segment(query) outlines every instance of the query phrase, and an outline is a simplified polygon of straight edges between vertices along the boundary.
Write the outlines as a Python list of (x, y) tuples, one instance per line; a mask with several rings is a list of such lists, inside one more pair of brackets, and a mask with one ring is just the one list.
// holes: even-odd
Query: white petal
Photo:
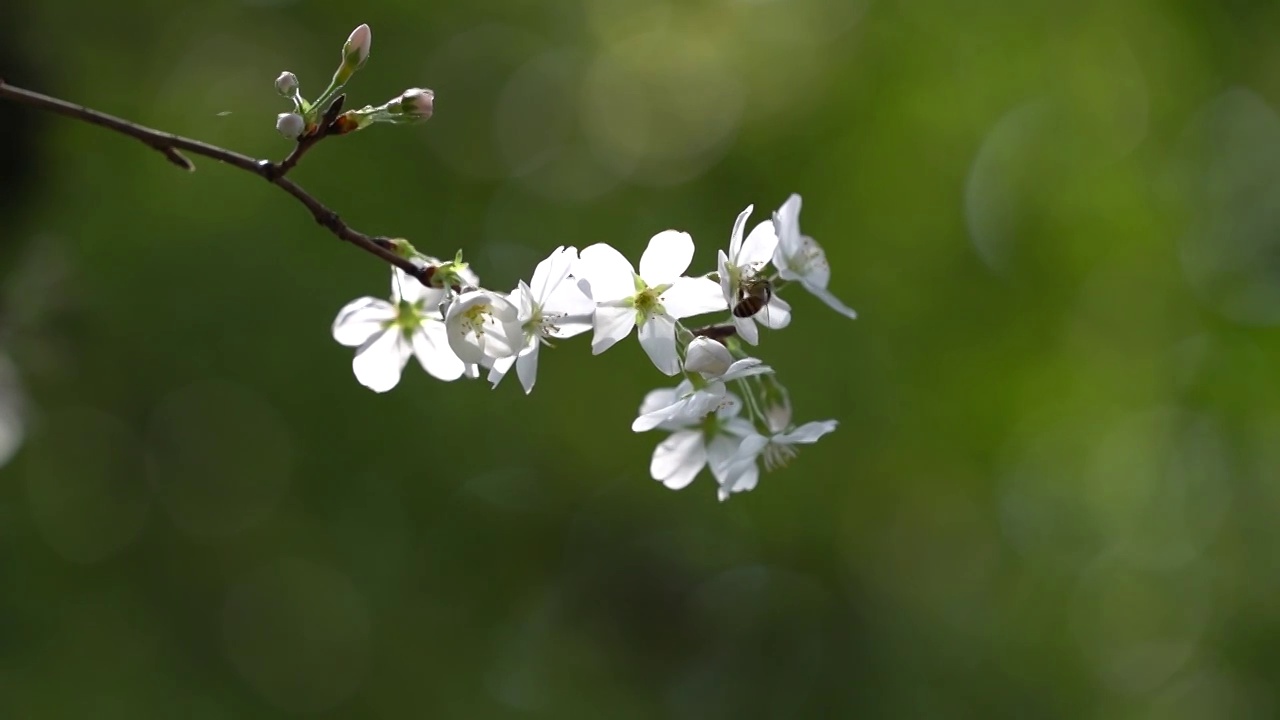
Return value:
[(413, 354), (425, 372), (439, 380), (452, 381), (462, 376), (465, 371), (465, 364), (454, 352), (450, 346), (444, 324), (438, 321), (429, 321), (418, 327), (411, 337)]
[(485, 356), (494, 359), (517, 355), (527, 346), (527, 340), (522, 325), (517, 321), (501, 321), (496, 317), (491, 315), (486, 320), (481, 344)]
[(647, 393), (638, 412), (638, 415), (644, 415), (674, 404), (685, 391), (683, 387), (667, 388), (656, 389)]
[(635, 326), (636, 311), (632, 307), (601, 306), (596, 309), (594, 316), (594, 334), (592, 342), (592, 354), (600, 354), (628, 335)]
[(768, 328), (776, 330), (786, 328), (791, 320), (791, 306), (783, 299), (777, 295), (773, 295), (763, 311), (752, 318)]
[(751, 345), (757, 345), (759, 333), (754, 317), (742, 318), (735, 316), (732, 319), (738, 335), (746, 342)]
[(682, 275), (689, 266), (694, 253), (694, 244), (690, 234), (672, 230), (666, 230), (652, 237), (640, 261), (639, 270), (640, 277), (650, 286), (664, 285), (673, 282)]
[(707, 454), (701, 431), (689, 430), (675, 433), (667, 438), (656, 447), (650, 465), (651, 476), (672, 490), (679, 490), (691, 483), (696, 476), (706, 464)]
[(809, 282), (802, 281), (803, 287), (816, 297), (823, 301), (828, 306), (842, 315), (850, 319), (856, 319), (857, 315), (855, 311), (848, 307), (825, 288), (810, 284)]
[(722, 296), (725, 301), (726, 306), (732, 306), (736, 301), (736, 294), (730, 271), (729, 259), (723, 250), (719, 250), (717, 258), (717, 273)]
[(720, 429), (727, 433), (743, 438), (748, 437), (754, 434), (758, 434), (754, 426), (750, 421), (740, 417), (732, 417), (721, 420)]
[(732, 261), (739, 266), (750, 266), (757, 269), (770, 261), (778, 245), (778, 237), (773, 222), (765, 221), (760, 223), (750, 232), (737, 255), (732, 257)]
[(344, 346), (357, 347), (363, 344), (397, 317), (397, 308), (383, 299), (364, 297), (350, 302), (339, 311), (332, 326), (332, 333), (335, 340)]
[(533, 349), (521, 354), (516, 362), (517, 373), (526, 394), (531, 393), (536, 380), (540, 343), (533, 344)]
[(517, 360), (517, 356), (512, 356), (493, 360), (486, 379), (491, 383), (491, 387), (496, 388)]
[(589, 284), (591, 297), (598, 303), (635, 296), (634, 271), (629, 261), (618, 251), (607, 244), (599, 243), (582, 249), (577, 267), (583, 277)]
[(441, 291), (428, 287), (398, 268), (393, 268), (392, 291), (393, 302), (397, 304), (402, 301), (414, 304), (420, 304), (429, 293)]
[[(731, 493), (747, 491), (754, 488), (758, 481), (759, 473), (757, 458), (767, 445), (769, 440), (758, 434), (752, 434), (743, 439), (737, 446), (732, 457), (720, 466), (717, 479), (720, 483), (718, 495), (721, 501), (727, 499)], [(713, 466), (713, 473), (717, 471), (717, 467)]]
[(735, 263), (741, 251), (743, 240), (743, 234), (746, 222), (753, 210), (754, 205), (749, 205), (736, 218), (731, 234), (729, 249), (729, 257), (735, 259)]
[(395, 387), (399, 382), (403, 368), (411, 351), (407, 342), (402, 342), (403, 334), (400, 328), (392, 327), (371, 338), (357, 350), (352, 365), (355, 376), (361, 384), (376, 392), (385, 392)]
[(696, 337), (689, 344), (686, 353), (685, 370), (691, 372), (698, 372), (708, 376), (718, 377), (724, 374), (729, 368), (733, 361), (732, 356), (727, 348), (719, 342), (703, 337)]
[(516, 306), (518, 311), (518, 320), (522, 323), (527, 323), (532, 319), (536, 304), (532, 294), (532, 289), (521, 279), (517, 286), (509, 296), (509, 297)]
[(642, 347), (658, 369), (666, 375), (677, 375), (680, 371), (680, 362), (676, 349), (675, 326), (673, 318), (661, 313), (653, 313), (639, 327), (639, 340)]
[(707, 278), (682, 278), (675, 279), (672, 284), (660, 297), (660, 301), (667, 313), (677, 319), (702, 314), (727, 310), (728, 306), (720, 285)]
[(728, 471), (735, 461), (739, 459), (738, 452), (744, 438), (721, 433), (712, 438), (707, 444), (707, 459), (712, 474), (718, 483), (724, 483)]
[(731, 494), (752, 490), (758, 485), (759, 467), (754, 461), (744, 462), (735, 463), (726, 473), (726, 481), (718, 488), (718, 498), (722, 501), (727, 500)]
[(563, 338), (571, 337), (592, 329), (593, 318), (596, 308), (595, 302), (581, 290), (575, 282), (562, 282), (551, 294), (542, 305), (543, 317), (551, 322), (551, 326), (546, 328), (546, 334), (552, 337)]
[(801, 235), (799, 229), (799, 216), (802, 205), (801, 197), (797, 194), (792, 194), (774, 214), (773, 219), (779, 243), (778, 252), (787, 252), (797, 249)]
[(772, 367), (764, 364), (761, 360), (754, 358), (746, 358), (736, 361), (732, 364), (720, 379), (724, 382), (727, 382), (757, 375), (766, 374), (774, 372)]
[(530, 285), (534, 298), (540, 303), (545, 301), (549, 296), (568, 276), (570, 272), (578, 261), (577, 249), (560, 246), (554, 251), (536, 267)]
[(772, 441), (777, 444), (812, 444), (824, 435), (835, 430), (839, 423), (834, 420), (817, 421), (804, 424), (789, 433), (775, 435)]
[(714, 383), (704, 390), (693, 391), (691, 386), (686, 382), (681, 384), (677, 390), (678, 397), (670, 404), (639, 415), (633, 422), (631, 427), (634, 432), (645, 432), (661, 426), (665, 428), (682, 428), (700, 422), (705, 415), (715, 410), (724, 400), (725, 391), (722, 384)]

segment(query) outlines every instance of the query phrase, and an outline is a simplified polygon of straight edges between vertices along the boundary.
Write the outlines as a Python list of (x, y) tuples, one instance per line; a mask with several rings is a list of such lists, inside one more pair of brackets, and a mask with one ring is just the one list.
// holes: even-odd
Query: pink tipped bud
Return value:
[(351, 32), (343, 48), (344, 63), (355, 68), (362, 66), (370, 55), (371, 41), (371, 30), (367, 24), (362, 24)]
[(303, 117), (296, 113), (282, 113), (278, 115), (276, 129), (285, 137), (291, 140), (296, 139), (302, 134), (305, 129), (305, 121)]
[(434, 105), (434, 94), (432, 90), (423, 88), (411, 88), (400, 95), (398, 105), (398, 113), (414, 120), (427, 120), (433, 115)]

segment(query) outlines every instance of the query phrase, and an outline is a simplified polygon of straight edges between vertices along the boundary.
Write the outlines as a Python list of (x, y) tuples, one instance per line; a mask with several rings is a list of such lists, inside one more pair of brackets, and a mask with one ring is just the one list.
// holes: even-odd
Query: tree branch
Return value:
[(432, 268), (419, 267), (395, 252), (388, 237), (367, 235), (349, 226), (332, 210), (286, 176), (305, 152), (325, 134), (327, 126), (323, 125), (316, 135), (303, 139), (281, 164), (259, 159), (196, 140), (153, 129), (92, 109), (11, 85), (0, 78), (0, 98), (104, 128), (132, 138), (159, 152), (170, 162), (188, 171), (195, 171), (195, 166), (182, 151), (212, 159), (258, 176), (280, 188), (301, 203), (311, 214), (315, 221), (337, 237), (402, 270), (424, 284), (428, 284)]

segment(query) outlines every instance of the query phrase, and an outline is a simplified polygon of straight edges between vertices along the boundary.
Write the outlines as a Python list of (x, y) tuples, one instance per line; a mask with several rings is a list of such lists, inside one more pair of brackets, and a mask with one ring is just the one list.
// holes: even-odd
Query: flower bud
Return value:
[(684, 367), (686, 371), (698, 372), (707, 378), (719, 377), (726, 373), (733, 361), (731, 354), (722, 344), (704, 337), (696, 337), (688, 345)]
[(433, 115), (434, 95), (433, 90), (422, 88), (412, 88), (403, 92), (396, 101), (392, 103), (389, 109), (392, 113), (400, 115), (409, 120), (421, 121), (429, 119)]
[(299, 82), (297, 76), (290, 72), (286, 71), (281, 73), (275, 81), (275, 88), (280, 95), (286, 98), (293, 98), (299, 88)]
[(305, 129), (305, 121), (303, 117), (297, 113), (280, 113), (277, 117), (276, 129), (286, 138), (291, 140), (296, 139), (302, 134)]
[(371, 39), (371, 30), (367, 24), (362, 24), (351, 32), (343, 48), (343, 63), (354, 70), (362, 66), (370, 55)]

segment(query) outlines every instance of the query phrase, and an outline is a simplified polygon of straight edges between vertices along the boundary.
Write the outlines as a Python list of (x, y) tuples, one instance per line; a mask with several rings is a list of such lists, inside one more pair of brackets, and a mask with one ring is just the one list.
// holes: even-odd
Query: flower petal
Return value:
[(800, 426), (791, 432), (775, 435), (771, 441), (777, 444), (812, 444), (824, 435), (834, 431), (838, 425), (838, 421), (832, 420), (810, 422)]
[(689, 485), (706, 464), (707, 458), (707, 451), (701, 431), (688, 430), (675, 433), (664, 440), (656, 447), (650, 465), (651, 476), (672, 490), (679, 490)]
[(677, 319), (713, 312), (728, 310), (728, 305), (720, 285), (706, 277), (694, 278), (681, 277), (676, 279), (660, 297), (660, 301), (667, 313)]
[(719, 250), (717, 256), (717, 273), (722, 296), (725, 300), (726, 306), (731, 306), (735, 303), (736, 299), (735, 295), (736, 291), (730, 271), (730, 266), (728, 257), (723, 250)]
[(761, 360), (754, 358), (746, 358), (735, 361), (719, 380), (727, 382), (753, 376), (772, 373), (774, 372), (772, 367), (764, 364)]
[(707, 444), (707, 460), (712, 474), (718, 483), (723, 483), (731, 466), (738, 458), (738, 451), (744, 438), (718, 433)]
[(676, 349), (675, 326), (674, 320), (664, 313), (652, 313), (639, 327), (639, 340), (643, 349), (659, 370), (669, 376), (680, 373), (680, 360)]
[(578, 261), (578, 254), (576, 248), (560, 246), (536, 266), (530, 285), (534, 300), (539, 303), (543, 303), (560, 285), (567, 277), (574, 266)]
[(739, 255), (743, 242), (743, 234), (746, 222), (753, 210), (754, 205), (749, 205), (736, 218), (732, 229), (729, 247), (729, 257), (735, 259), (737, 265), (736, 259)]
[(799, 229), (799, 216), (802, 206), (801, 196), (793, 193), (773, 215), (773, 221), (779, 244), (778, 250), (782, 252), (797, 250), (801, 235)]
[(732, 319), (738, 335), (741, 338), (750, 345), (757, 345), (759, 340), (759, 333), (754, 317), (742, 318), (735, 316)]
[(791, 306), (783, 299), (776, 294), (771, 297), (769, 302), (762, 311), (752, 318), (764, 326), (775, 330), (782, 329), (788, 326), (791, 320)]
[(576, 282), (563, 282), (553, 290), (544, 302), (542, 308), (543, 316), (550, 324), (544, 326), (545, 334), (552, 337), (563, 338), (571, 337), (592, 329), (593, 317), (596, 307), (595, 302), (581, 290)]
[(640, 261), (639, 270), (640, 277), (650, 286), (664, 285), (673, 282), (687, 270), (694, 254), (694, 242), (688, 233), (668, 229), (652, 237)]
[(426, 373), (437, 379), (445, 381), (452, 381), (461, 377), (466, 369), (466, 365), (456, 354), (450, 346), (445, 325), (438, 321), (429, 321), (418, 327), (411, 337), (413, 355)]
[(358, 381), (367, 388), (379, 393), (389, 391), (398, 384), (405, 364), (411, 351), (409, 344), (403, 341), (403, 334), (399, 327), (391, 327), (370, 338), (358, 348), (352, 362), (353, 371)]
[(673, 404), (687, 391), (685, 387), (687, 380), (676, 388), (662, 388), (653, 390), (647, 393), (638, 411), (638, 415), (645, 415)]
[(628, 335), (635, 326), (636, 311), (632, 307), (601, 306), (596, 309), (594, 316), (594, 333), (592, 343), (592, 354), (600, 354)]
[(398, 305), (401, 301), (413, 304), (420, 304), (426, 296), (434, 291), (438, 293), (444, 292), (426, 286), (400, 269), (394, 267), (392, 275), (392, 301)]
[(726, 500), (734, 493), (749, 491), (757, 487), (759, 475), (759, 467), (754, 461), (744, 462), (734, 464), (726, 473), (726, 481), (719, 486), (717, 493), (718, 499), (722, 502)]
[(576, 267), (581, 274), (581, 278), (589, 283), (591, 297), (598, 303), (635, 296), (634, 270), (628, 260), (615, 249), (605, 243), (598, 243), (583, 249)]
[(821, 300), (832, 309), (850, 319), (856, 319), (857, 315), (855, 311), (848, 307), (825, 288), (817, 286), (802, 280), (801, 283), (806, 290)]
[(493, 360), (486, 379), (491, 383), (491, 387), (496, 388), (517, 360), (517, 356), (512, 356)]
[(718, 496), (721, 501), (726, 500), (732, 493), (747, 491), (754, 488), (758, 482), (759, 472), (757, 458), (767, 445), (769, 441), (761, 435), (753, 433), (744, 438), (739, 443), (729, 442), (733, 446), (732, 455), (724, 459), (724, 446), (716, 448), (716, 458), (712, 465), (712, 471), (719, 483)]
[(772, 221), (763, 221), (755, 226), (742, 244), (738, 254), (732, 257), (732, 261), (739, 266), (750, 266), (757, 269), (770, 261), (773, 256), (778, 244), (778, 236)]
[(526, 394), (531, 393), (536, 381), (536, 377), (538, 362), (540, 343), (533, 345), (532, 349), (520, 354), (516, 362), (517, 373)]
[(350, 347), (358, 347), (362, 345), (397, 317), (397, 308), (386, 300), (370, 297), (363, 297), (348, 303), (338, 312), (332, 327), (332, 333), (335, 340), (342, 345)]

